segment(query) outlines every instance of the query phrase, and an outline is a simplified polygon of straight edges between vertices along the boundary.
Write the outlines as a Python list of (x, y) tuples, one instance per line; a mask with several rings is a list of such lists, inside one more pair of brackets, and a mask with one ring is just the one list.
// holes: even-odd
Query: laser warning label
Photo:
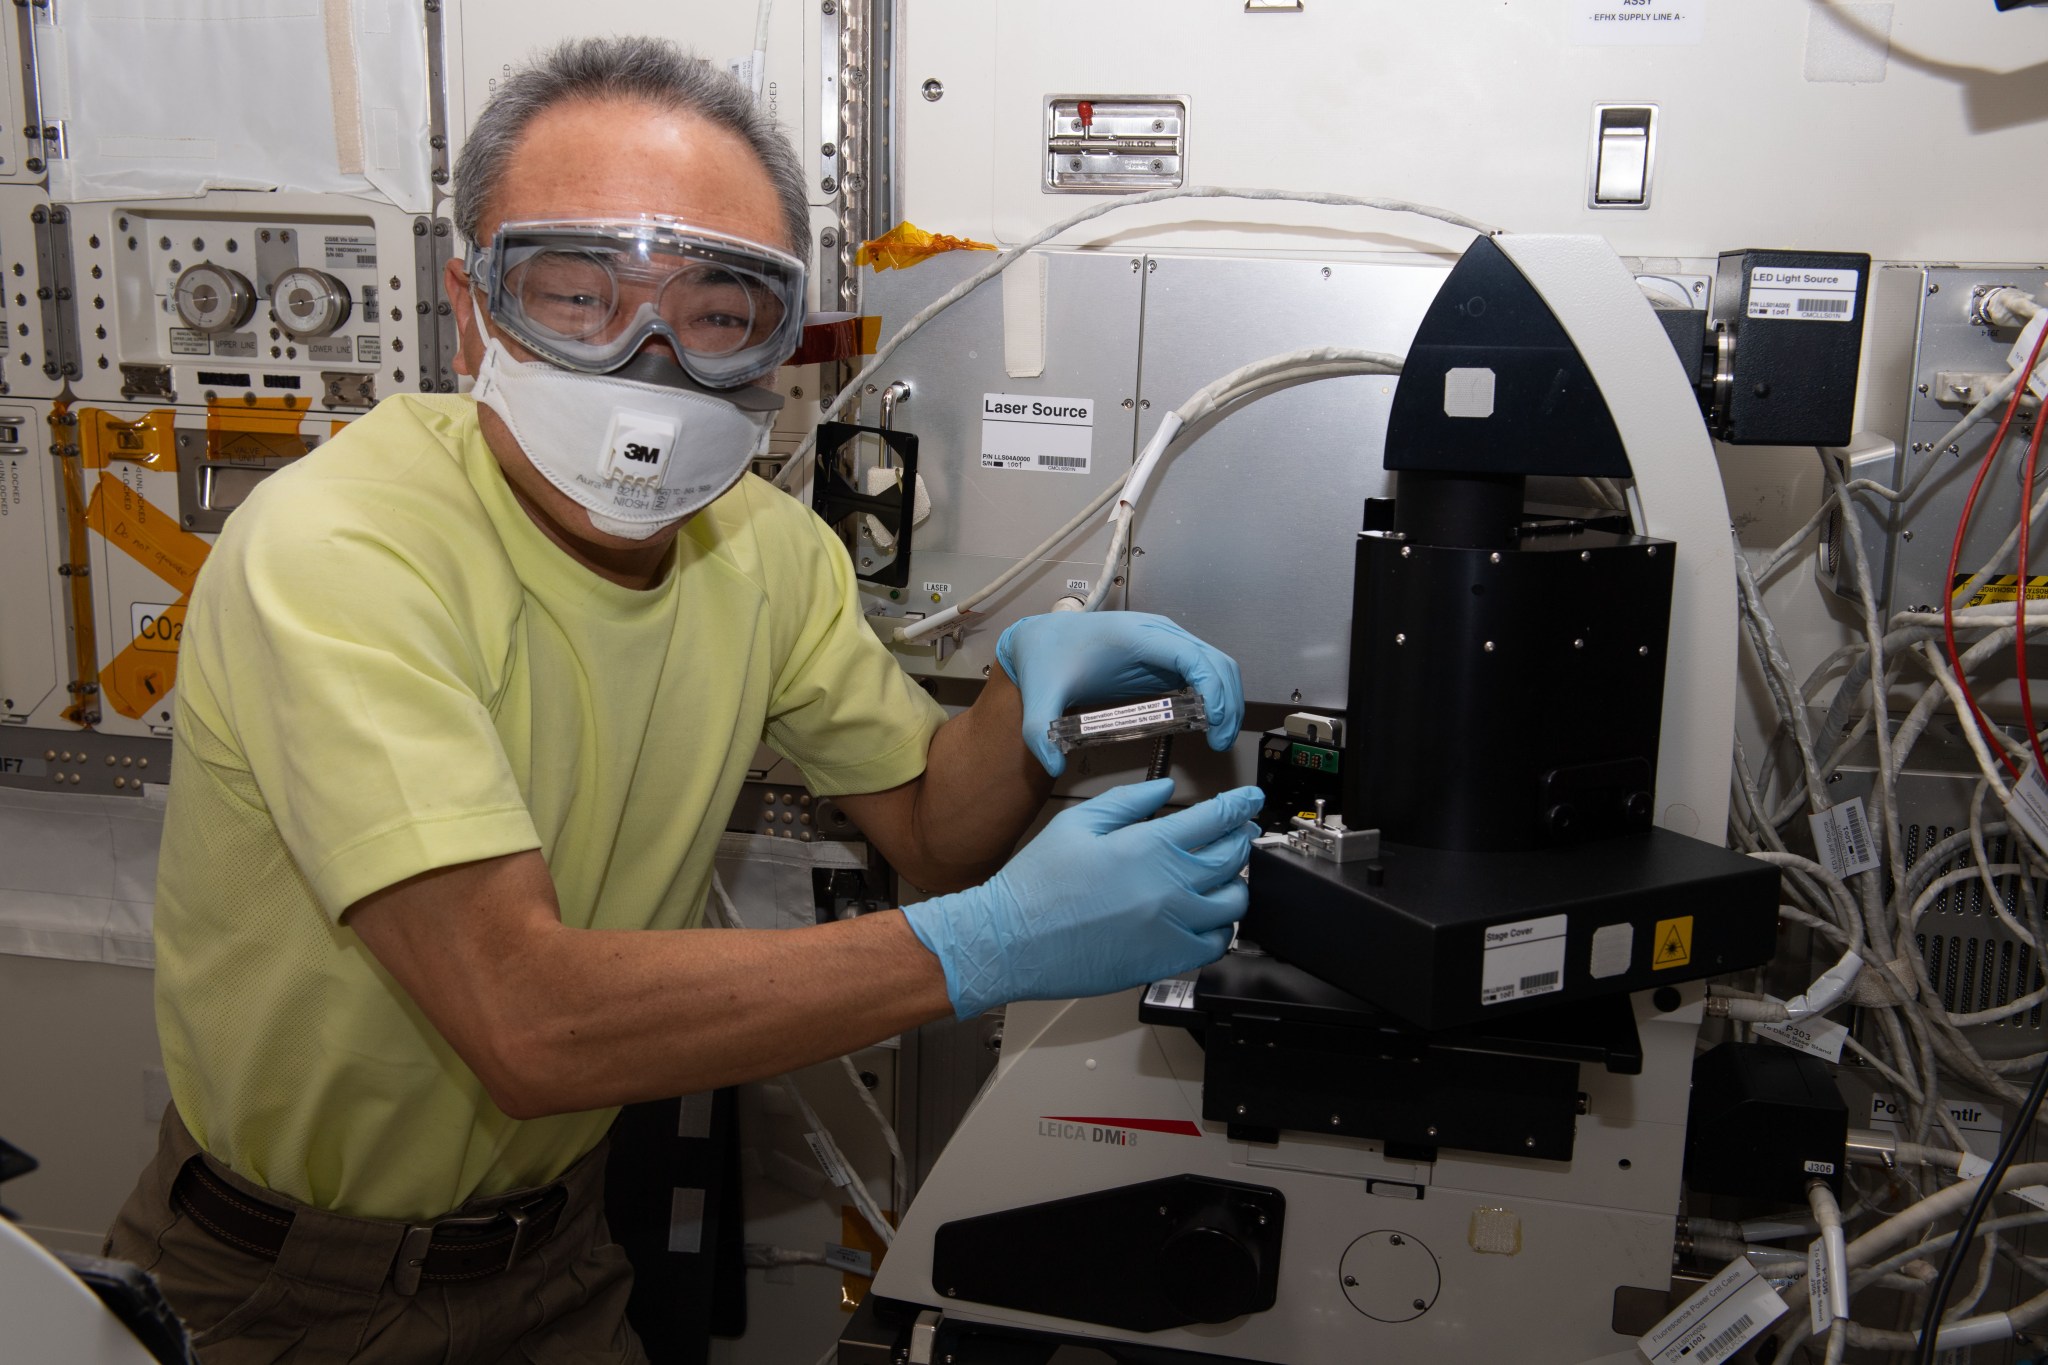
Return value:
[(1694, 919), (1691, 915), (1658, 921), (1653, 937), (1654, 948), (1653, 971), (1688, 966), (1691, 960)]

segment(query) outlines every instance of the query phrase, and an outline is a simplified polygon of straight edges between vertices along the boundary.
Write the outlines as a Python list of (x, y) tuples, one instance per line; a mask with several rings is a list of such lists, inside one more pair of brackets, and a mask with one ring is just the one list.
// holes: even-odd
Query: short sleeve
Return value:
[(198, 579), (187, 623), (179, 686), (185, 713), (241, 762), (293, 858), (331, 918), (368, 895), (428, 870), (542, 846), (489, 711), (512, 632), (489, 624), (516, 615), (519, 599), (496, 586), (488, 564), (468, 575), (406, 557), (361, 517), (337, 522), (279, 495), (244, 508), (232, 519)]
[(811, 790), (821, 795), (865, 794), (898, 786), (923, 774), (930, 739), (946, 718), (943, 709), (904, 672), (874, 632), (863, 613), (857, 582), (845, 549), (816, 516), (799, 507), (787, 541), (789, 562), (771, 571), (769, 611), (796, 613), (793, 637), (779, 668), (767, 715), (767, 744), (800, 767)]

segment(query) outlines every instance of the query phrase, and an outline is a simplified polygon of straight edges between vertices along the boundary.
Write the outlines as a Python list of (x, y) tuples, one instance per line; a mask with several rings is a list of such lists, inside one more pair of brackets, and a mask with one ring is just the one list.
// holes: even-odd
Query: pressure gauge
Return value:
[(257, 297), (247, 278), (235, 271), (207, 262), (187, 268), (176, 280), (173, 291), (176, 311), (187, 327), (211, 334), (230, 332), (244, 325), (253, 313)]
[(336, 278), (320, 270), (298, 267), (282, 272), (276, 279), (271, 292), (272, 312), (280, 328), (296, 340), (303, 341), (331, 334), (347, 322), (351, 313), (352, 303), (346, 286)]

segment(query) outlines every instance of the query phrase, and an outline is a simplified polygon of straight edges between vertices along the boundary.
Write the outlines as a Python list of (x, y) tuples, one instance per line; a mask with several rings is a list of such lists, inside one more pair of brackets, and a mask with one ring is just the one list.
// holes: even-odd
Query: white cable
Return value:
[(1818, 1238), (1830, 1285), (1838, 1287), (1842, 1296), (1840, 1311), (1833, 1305), (1815, 1305), (1829, 1310), (1830, 1325), (1824, 1365), (1840, 1365), (1847, 1346), (1847, 1293), (1849, 1286), (1849, 1269), (1842, 1215), (1838, 1203), (1825, 1180), (1815, 1179), (1808, 1182), (1809, 1204), (1818, 1227)]
[(1998, 327), (2012, 327), (2023, 326), (2043, 310), (2043, 305), (2023, 290), (2012, 286), (2004, 286), (1986, 293), (1978, 302), (1976, 310), (1987, 324)]
[(855, 1092), (875, 1123), (883, 1138), (893, 1162), (892, 1188), (897, 1216), (901, 1217), (909, 1205), (909, 1170), (895, 1129), (849, 1056), (842, 1056), (839, 1061)]
[[(835, 1140), (805, 1099), (792, 1078), (782, 1077), (783, 1088), (793, 1097), (809, 1129), (836, 1153), (853, 1181), (846, 1188), (863, 1215), (887, 1245), (894, 1233)], [(899, 1218), (907, 1205), (908, 1171), (896, 1132), (865, 1085), (850, 1057), (842, 1056), (838, 1060), (856, 1092), (876, 1122), (894, 1162), (892, 1181)], [(727, 928), (741, 929), (747, 927), (714, 866), (710, 887)]]
[[(994, 260), (917, 312), (881, 346), (821, 415), (820, 422), (833, 420), (863, 389), (864, 381), (874, 374), (907, 339), (927, 323), (1032, 250), (1073, 227), (1127, 207), (1179, 199), (1234, 199), (1265, 202), (1299, 202), (1341, 207), (1361, 207), (1430, 217), (1485, 236), (1498, 230), (1447, 210), (1395, 199), (1267, 189), (1193, 186), (1156, 190), (1106, 201), (1088, 207), (1046, 228), (1016, 246), (999, 253)], [(776, 487), (787, 488), (798, 476), (816, 446), (815, 429), (798, 447), (774, 479)]]
[(843, 1151), (806, 1099), (792, 1077), (784, 1076), (781, 1080), (783, 1087), (797, 1105), (810, 1134), (818, 1138), (848, 1177), (848, 1182), (842, 1186), (884, 1246), (893, 1246), (894, 1230), (853, 1166), (845, 1157)]
[(1156, 466), (1207, 431), (1210, 419), (1220, 420), (1239, 406), (1295, 384), (1349, 375), (1400, 373), (1401, 358), (1384, 353), (1345, 348), (1317, 347), (1267, 357), (1233, 371), (1206, 386), (1165, 417), (1128, 475), (1102, 490), (1085, 508), (996, 578), (947, 609), (892, 632), (892, 643), (913, 644), (956, 627), (978, 607), (1008, 587), (1096, 514), (1117, 499), (1112, 536), (1104, 570), (1091, 589), (1085, 605), (1097, 610), (1115, 584), (1116, 568), (1128, 546), (1135, 509)]

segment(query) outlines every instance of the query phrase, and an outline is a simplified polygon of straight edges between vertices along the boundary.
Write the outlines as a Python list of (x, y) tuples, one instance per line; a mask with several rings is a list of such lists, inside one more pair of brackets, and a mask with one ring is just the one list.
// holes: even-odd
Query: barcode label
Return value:
[(1194, 1008), (1195, 982), (1187, 979), (1169, 979), (1152, 983), (1143, 999), (1143, 1004), (1147, 1006), (1178, 1009), (1190, 1009)]
[(1785, 1313), (1785, 1304), (1747, 1257), (1739, 1257), (1641, 1338), (1637, 1349), (1654, 1365), (1705, 1365), (1742, 1347)]
[(1720, 1333), (1700, 1347), (1691, 1357), (1699, 1365), (1704, 1365), (1746, 1339), (1745, 1335), (1754, 1325), (1752, 1315), (1744, 1314)]
[(1819, 860), (1834, 875), (1843, 878), (1877, 868), (1880, 864), (1869, 827), (1862, 798), (1855, 797), (1810, 816), (1809, 822)]
[(804, 1139), (825, 1174), (835, 1186), (843, 1188), (851, 1186), (854, 1182), (854, 1175), (830, 1137), (821, 1133), (812, 1132), (804, 1134)]
[(1562, 970), (1565, 963), (1567, 916), (1558, 915), (1487, 927), (1483, 932), (1481, 1005), (1493, 1005), (1562, 990)]
[(1853, 321), (1861, 279), (1859, 271), (1778, 266), (1752, 268), (1746, 311), (1748, 318), (1842, 322)]
[(1087, 472), (1091, 461), (1086, 457), (1057, 456), (1040, 454), (1037, 458), (1037, 468), (1063, 472)]

